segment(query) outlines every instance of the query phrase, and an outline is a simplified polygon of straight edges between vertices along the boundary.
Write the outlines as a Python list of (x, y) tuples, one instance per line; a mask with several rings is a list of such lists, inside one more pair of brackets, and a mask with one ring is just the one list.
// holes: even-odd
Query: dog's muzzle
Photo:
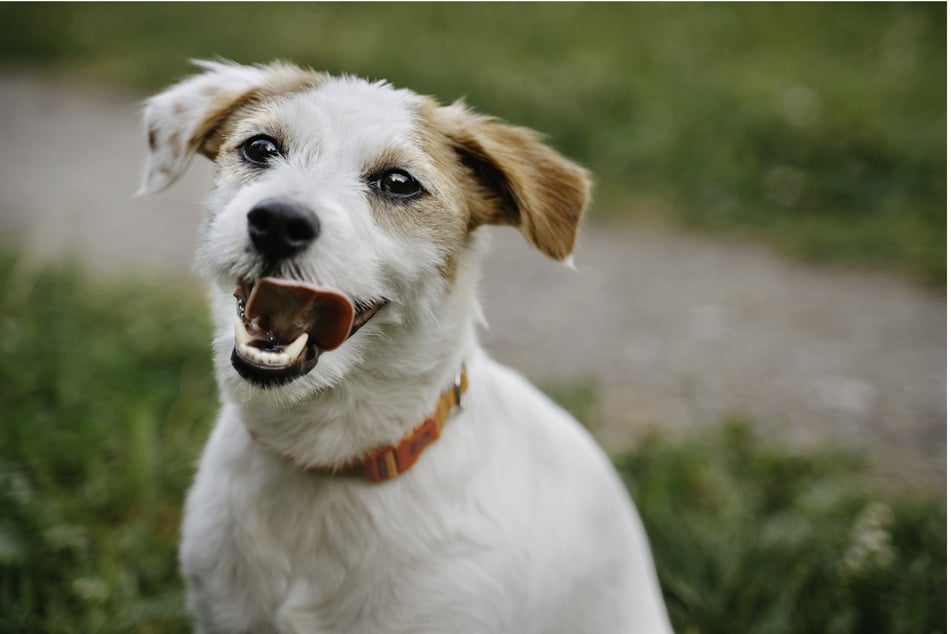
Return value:
[(321, 353), (336, 349), (365, 324), (386, 304), (386, 300), (366, 303), (353, 301), (340, 291), (303, 282), (266, 277), (255, 280), (239, 279), (234, 295), (237, 301), (237, 309), (234, 321), (235, 343), (231, 359), (233, 366), (240, 376), (262, 387), (280, 386), (313, 370)]

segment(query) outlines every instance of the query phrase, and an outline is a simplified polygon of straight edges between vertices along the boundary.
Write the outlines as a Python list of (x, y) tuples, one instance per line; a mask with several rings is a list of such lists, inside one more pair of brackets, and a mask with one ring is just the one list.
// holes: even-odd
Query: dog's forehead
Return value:
[(372, 146), (388, 145), (411, 139), (416, 129), (418, 107), (423, 98), (409, 90), (395, 88), (384, 82), (372, 82), (352, 77), (341, 77), (332, 79), (311, 90), (287, 96), (275, 104), (284, 127), (297, 138), (308, 138), (323, 143), (337, 142), (359, 146), (368, 144)]

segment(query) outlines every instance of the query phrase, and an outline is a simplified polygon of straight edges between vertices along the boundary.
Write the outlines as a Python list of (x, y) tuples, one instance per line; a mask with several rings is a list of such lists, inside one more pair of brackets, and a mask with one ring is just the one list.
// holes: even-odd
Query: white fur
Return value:
[[(460, 245), (443, 244), (409, 221), (402, 231), (377, 221), (361, 174), (383, 151), (401, 151), (426, 189), (443, 201), (437, 169), (418, 140), (417, 95), (382, 84), (341, 77), (286, 95), (271, 96), (237, 115), (234, 137), (251, 136), (262, 121), (280, 121), (289, 135), (287, 159), (251, 178), (221, 159), (197, 262), (212, 283), (215, 365), (223, 404), (186, 503), (180, 558), (197, 632), (363, 633), (530, 632), (602, 633), (670, 631), (645, 535), (631, 501), (606, 457), (579, 424), (518, 375), (487, 358), (474, 332), (481, 315), (476, 297), (481, 231), (460, 238)], [(246, 213), (257, 201), (278, 195), (313, 208), (321, 223), (321, 237), (293, 262), (303, 278), (336, 287), (353, 297), (387, 297), (391, 303), (339, 349), (323, 354), (313, 372), (285, 386), (264, 390), (241, 379), (230, 365), (235, 277), (261, 272), (246, 235)], [(306, 464), (341, 465), (375, 447), (395, 443), (427, 415), (464, 361), (470, 384), (465, 407), (450, 418), (441, 436), (408, 472), (383, 484), (306, 472), (278, 456), (282, 452)], [(168, 132), (191, 125), (189, 117), (169, 118), (176, 103), (187, 103), (191, 118), (199, 116), (203, 97), (217, 90), (238, 94), (288, 68), (205, 64), (206, 73), (181, 83), (151, 101), (147, 113), (150, 129)], [(177, 156), (159, 143), (151, 156), (144, 189), (167, 186), (184, 169), (191, 155)], [(457, 264), (450, 282), (438, 270), (455, 246)], [(156, 172), (161, 164), (173, 166), (163, 177)]]

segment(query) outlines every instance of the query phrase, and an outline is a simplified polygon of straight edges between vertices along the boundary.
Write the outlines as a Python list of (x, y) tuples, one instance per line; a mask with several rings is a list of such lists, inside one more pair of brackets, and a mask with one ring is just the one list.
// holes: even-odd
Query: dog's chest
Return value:
[(347, 589), (347, 577), (359, 573), (365, 564), (361, 560), (376, 548), (365, 526), (347, 522), (354, 509), (332, 492), (314, 491), (316, 484), (292, 478), (282, 481), (262, 477), (261, 465), (251, 465), (252, 469), (228, 472), (229, 483), (224, 488), (209, 471), (201, 471), (189, 496), (181, 549), (182, 565), (195, 605), (215, 606), (200, 616), (210, 631), (297, 631), (283, 620), (300, 618), (302, 613), (315, 622), (341, 623), (341, 606), (360, 603), (358, 598), (343, 599), (354, 591)]
[(230, 473), (233, 479), (228, 487), (201, 472), (189, 497), (182, 547), (182, 566), (190, 588), (190, 600), (209, 631), (298, 632), (420, 631), (417, 624), (429, 621), (425, 613), (432, 610), (434, 631), (441, 631), (434, 617), (451, 613), (458, 621), (478, 620), (482, 629), (490, 616), (485, 610), (473, 611), (472, 593), (493, 596), (500, 576), (490, 573), (495, 564), (472, 556), (471, 548), (460, 548), (457, 535), (472, 527), (473, 519), (433, 514), (430, 521), (411, 511), (383, 487), (362, 487), (366, 495), (356, 495), (335, 483), (329, 487), (303, 474), (278, 480), (261, 477), (261, 472), (253, 469), (246, 473)]

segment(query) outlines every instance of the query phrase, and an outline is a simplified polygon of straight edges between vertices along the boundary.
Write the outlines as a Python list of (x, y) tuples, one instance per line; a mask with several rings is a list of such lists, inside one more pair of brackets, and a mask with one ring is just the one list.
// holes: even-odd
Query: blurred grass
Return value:
[(616, 463), (641, 511), (652, 546), (668, 609), (677, 631), (686, 634), (790, 634), (934, 634), (947, 631), (946, 507), (936, 498), (885, 495), (869, 487), (866, 467), (859, 457), (834, 449), (794, 454), (756, 438), (749, 423), (730, 420), (718, 430), (688, 440), (672, 441), (656, 436)]
[(7, 361), (0, 365), (0, 509), (0, 632), (185, 631), (175, 552), (182, 496), (215, 409), (214, 388), (208, 356), (210, 333), (200, 302), (168, 292), (149, 292), (132, 285), (97, 290), (72, 270), (41, 271), (7, 256), (0, 263), (0, 353)]
[(946, 255), (946, 6), (942, 4), (596, 4), (413, 3), (121, 4), (2, 4), (0, 11), (6, 34), (0, 41), (0, 63), (40, 65), (79, 76), (106, 80), (143, 91), (156, 90), (190, 71), (186, 58), (222, 56), (250, 63), (286, 58), (318, 68), (386, 78), (447, 101), (463, 95), (477, 108), (547, 132), (556, 146), (591, 167), (601, 184), (597, 212), (604, 216), (659, 215), (694, 228), (750, 236), (777, 244), (803, 256), (903, 270), (934, 284), (944, 283)]
[[(216, 407), (209, 357), (210, 331), (200, 299), (132, 280), (119, 286), (97, 287), (66, 265), (43, 270), (20, 258), (0, 253), (0, 354), (0, 412), (0, 632), (155, 632), (180, 632), (188, 629), (175, 553), (183, 498)], [(747, 424), (733, 423), (689, 441), (655, 437), (616, 463), (644, 517), (672, 620), (680, 633), (929, 633), (946, 631), (946, 506), (938, 497), (887, 495), (870, 488), (861, 460), (833, 449), (797, 455), (758, 440)], [(595, 415), (596, 387), (580, 384), (550, 386), (550, 393), (584, 421)]]

